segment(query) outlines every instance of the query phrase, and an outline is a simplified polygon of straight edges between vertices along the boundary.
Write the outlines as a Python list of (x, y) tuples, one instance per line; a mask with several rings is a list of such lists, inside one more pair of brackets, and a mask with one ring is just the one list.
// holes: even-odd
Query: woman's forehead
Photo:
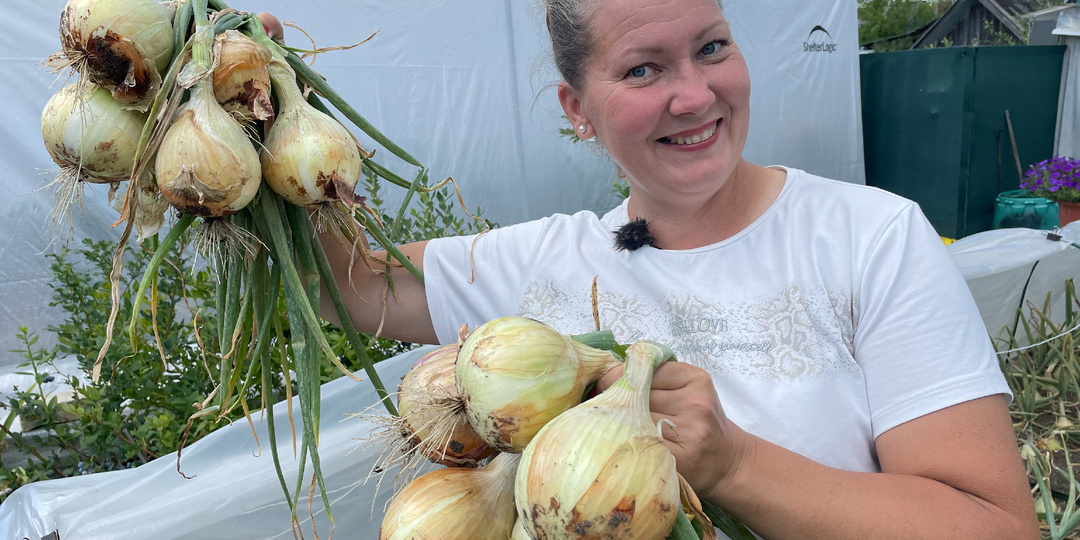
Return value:
[(621, 55), (636, 49), (655, 49), (673, 41), (688, 38), (701, 39), (712, 30), (728, 26), (715, 0), (596, 0), (589, 21), (589, 25), (595, 37), (594, 45), (600, 48), (592, 52)]

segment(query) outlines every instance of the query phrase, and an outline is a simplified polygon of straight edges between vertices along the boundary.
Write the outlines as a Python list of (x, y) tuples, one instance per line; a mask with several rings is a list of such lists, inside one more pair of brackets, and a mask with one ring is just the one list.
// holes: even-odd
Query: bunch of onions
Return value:
[(216, 98), (225, 110), (246, 121), (255, 120), (267, 120), (273, 116), (274, 111), (270, 96), (270, 80), (268, 66), (272, 58), (272, 54), (269, 49), (236, 30), (226, 30), (215, 38), (213, 48), (214, 69), (213, 74), (213, 85)]
[(513, 488), (520, 454), (500, 454), (480, 469), (454, 468), (439, 469), (421, 476), (408, 485), (393, 501), (384, 516), (380, 530), (379, 540), (508, 540), (516, 520)]
[(639, 540), (663, 540), (671, 532), (680, 508), (680, 483), (673, 456), (663, 443), (649, 412), (649, 391), (654, 368), (671, 356), (669, 351), (651, 342), (638, 342), (627, 349), (625, 373), (614, 385), (598, 396), (564, 413), (546, 425), (523, 452), (515, 484), (515, 498), (519, 516), (531, 538), (633, 538)]
[(563, 334), (540, 322), (522, 317), (504, 317), (484, 323), (468, 336), (461, 346), (455, 367), (456, 385), (466, 401), (466, 413), (470, 423), (487, 444), (502, 452), (521, 452), (533, 437), (548, 421), (581, 402), (586, 387), (621, 362), (612, 352), (595, 348)]
[[(216, 101), (210, 76), (204, 76), (194, 83), (189, 101), (182, 105), (159, 146), (155, 164), (159, 188), (163, 197), (182, 213), (208, 218), (229, 216), (243, 208), (254, 198), (260, 185), (261, 169), (258, 154), (243, 127)], [(209, 45), (193, 47), (193, 61), (202, 66), (210, 66)], [(208, 26), (199, 30), (205, 36), (195, 36), (196, 41), (209, 37)]]
[(41, 117), (42, 135), (48, 152), (61, 171), (54, 183), (57, 187), (58, 199), (53, 215), (64, 216), (78, 195), (80, 182), (115, 184), (130, 177), (142, 128), (147, 118), (147, 114), (125, 109), (104, 89), (92, 84), (73, 84), (63, 88), (47, 102)]
[(406, 439), (408, 446), (434, 462), (451, 467), (476, 467), (494, 452), (476, 433), (468, 422), (464, 412), (464, 401), (455, 384), (454, 369), (458, 351), (458, 344), (450, 344), (438, 348), (420, 358), (403, 378), (398, 392), (398, 407), (403, 435)]
[(61, 14), (60, 31), (63, 59), (50, 62), (58, 67), (69, 65), (92, 82), (109, 90), (124, 107), (146, 112), (161, 87), (162, 73), (169, 65), (174, 45), (174, 37), (170, 10), (156, 0), (69, 0)]
[(348, 130), (336, 120), (309, 104), (297, 86), (295, 73), (289, 65), (279, 58), (270, 63), (270, 75), (278, 102), (278, 114), (266, 139), (261, 153), (264, 178), (269, 186), (289, 203), (305, 207), (320, 207), (340, 201), (350, 205), (358, 203), (355, 188), (360, 176), (362, 161), (358, 145)]

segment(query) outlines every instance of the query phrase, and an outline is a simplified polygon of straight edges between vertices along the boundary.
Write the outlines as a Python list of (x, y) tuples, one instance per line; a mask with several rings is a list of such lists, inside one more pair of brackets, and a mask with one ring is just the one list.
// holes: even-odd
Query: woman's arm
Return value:
[(739, 429), (725, 417), (708, 374), (690, 365), (671, 363), (657, 371), (650, 403), (655, 417), (673, 419), (680, 434), (664, 432), (682, 473), (703, 498), (729, 511), (765, 539), (837, 540), (846, 539), (948, 539), (953, 540), (1038, 539), (1036, 516), (1005, 401), (999, 394), (961, 403), (901, 424), (877, 437), (876, 450), (883, 473), (859, 473), (830, 468)]
[[(338, 286), (353, 323), (360, 332), (409, 342), (434, 344), (437, 340), (428, 307), (424, 285), (404, 268), (391, 266), (390, 275), (393, 285), (392, 290), (384, 272), (386, 267), (373, 262), (365, 262), (359, 251), (327, 233), (322, 233), (318, 237), (325, 251)], [(400, 246), (401, 252), (419, 269), (423, 270), (423, 260), (427, 241)], [(321, 309), (323, 318), (335, 324), (341, 324), (325, 287), (323, 287)], [(373, 252), (371, 256), (381, 260), (386, 260), (386, 252)], [(362, 239), (365, 249), (367, 245), (366, 239)]]

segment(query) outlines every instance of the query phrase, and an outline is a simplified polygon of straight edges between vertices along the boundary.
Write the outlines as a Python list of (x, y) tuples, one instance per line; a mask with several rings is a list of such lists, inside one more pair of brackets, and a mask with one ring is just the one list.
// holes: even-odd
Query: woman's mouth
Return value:
[(676, 146), (687, 146), (701, 143), (710, 140), (715, 134), (719, 126), (720, 120), (710, 125), (703, 130), (697, 133), (687, 133), (682, 135), (678, 135), (666, 137), (662, 137), (657, 141), (665, 144)]

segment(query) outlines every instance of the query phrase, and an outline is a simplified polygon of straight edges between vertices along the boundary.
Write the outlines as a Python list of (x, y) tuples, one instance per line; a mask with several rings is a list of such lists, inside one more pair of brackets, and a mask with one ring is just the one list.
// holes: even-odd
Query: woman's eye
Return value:
[(704, 56), (710, 56), (720, 52), (721, 48), (727, 43), (722, 40), (717, 40), (711, 42), (707, 44), (701, 49), (700, 53)]
[(631, 78), (642, 78), (648, 75), (649, 71), (648, 66), (642, 65), (631, 68), (627, 73), (627, 76)]

